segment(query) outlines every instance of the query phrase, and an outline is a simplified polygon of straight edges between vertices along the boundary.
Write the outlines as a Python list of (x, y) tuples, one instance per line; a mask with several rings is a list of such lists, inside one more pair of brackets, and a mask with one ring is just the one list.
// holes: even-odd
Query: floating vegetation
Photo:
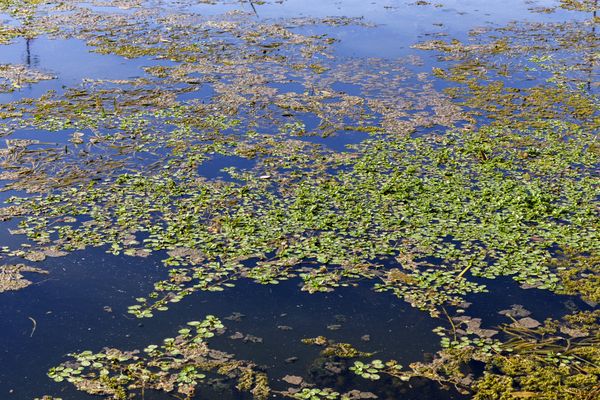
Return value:
[(149, 345), (142, 351), (123, 351), (116, 349), (106, 349), (98, 354), (88, 351), (70, 355), (74, 360), (51, 369), (47, 375), (57, 382), (67, 381), (82, 391), (112, 399), (131, 399), (131, 393), (142, 393), (152, 390), (177, 393), (183, 399), (191, 399), (197, 394), (198, 386), (206, 384), (207, 374), (215, 374), (227, 380), (238, 381), (235, 386), (239, 391), (250, 391), (255, 399), (267, 399), (270, 393), (264, 373), (256, 369), (254, 364), (236, 360), (230, 354), (210, 349), (206, 341), (223, 330), (223, 325), (215, 316), (208, 316), (202, 321), (190, 321), (187, 327), (180, 329), (177, 337), (165, 339), (161, 345)]
[(600, 6), (597, 1), (593, 0), (560, 0), (560, 7), (568, 10), (572, 10), (588, 12), (592, 12), (600, 10)]
[(325, 357), (334, 358), (348, 358), (367, 357), (372, 355), (372, 353), (361, 352), (348, 343), (336, 343), (329, 340), (323, 336), (318, 336), (320, 337), (303, 339), (302, 341), (304, 344), (315, 345), (324, 347), (320, 354)]
[[(161, 391), (174, 394), (178, 398), (190, 399), (197, 395), (202, 387), (229, 385), (229, 389), (249, 393), (257, 400), (268, 398), (274, 391), (270, 388), (267, 375), (256, 364), (246, 361), (236, 360), (233, 355), (212, 349), (208, 345), (209, 339), (224, 332), (225, 328), (218, 318), (209, 315), (202, 321), (192, 321), (179, 331), (177, 337), (164, 339), (162, 345), (149, 345), (141, 351), (123, 351), (109, 347), (98, 353), (87, 351), (68, 355), (73, 359), (49, 370), (48, 376), (57, 382), (67, 381), (83, 392), (112, 399), (129, 399), (136, 393), (144, 394), (150, 391)], [(329, 388), (321, 389), (304, 387), (300, 389), (293, 388), (277, 393), (286, 397), (298, 399), (329, 398), (346, 400), (376, 398), (373, 394), (354, 390), (348, 393), (342, 394)], [(329, 343), (320, 355), (329, 359), (367, 357), (372, 354), (358, 351), (348, 344), (342, 343), (332, 343), (323, 337), (306, 342)], [(293, 376), (285, 376), (282, 380), (295, 386), (306, 385), (301, 377)]]
[(23, 273), (30, 273), (47, 274), (47, 271), (38, 268), (27, 266), (23, 264), (17, 264), (15, 265), (6, 265), (0, 266), (0, 293), (8, 291), (12, 291), (22, 289), (32, 284), (33, 283), (24, 277)]
[[(204, 180), (193, 171), (182, 170), (150, 176), (122, 175), (115, 180), (28, 200), (11, 199), (19, 209), (30, 208), (35, 214), (22, 219), (21, 228), (32, 239), (68, 250), (108, 244), (113, 253), (182, 249), (164, 261), (171, 268), (171, 280), (157, 283), (155, 292), (130, 311), (145, 317), (198, 290), (221, 290), (243, 276), (267, 283), (299, 275), (305, 281), (304, 290), (311, 292), (328, 290), (361, 279), (380, 279), (377, 291), (390, 291), (414, 305), (439, 315), (438, 305), (462, 303), (464, 294), (485, 291), (485, 286), (469, 281), (468, 275), (489, 277), (508, 275), (525, 284), (562, 293), (579, 293), (593, 302), (595, 285), (562, 285), (557, 247), (581, 254), (594, 253), (596, 246), (594, 179), (582, 166), (594, 164), (593, 135), (571, 130), (568, 147), (562, 139), (569, 127), (555, 120), (554, 130), (532, 130), (529, 135), (491, 128), (470, 133), (456, 131), (443, 135), (368, 140), (354, 148), (351, 159), (330, 158), (296, 180), (285, 172), (259, 168), (255, 173), (230, 171), (231, 175), (245, 184)], [(396, 267), (384, 270), (376, 260), (396, 256)], [(320, 172), (323, 168), (339, 171), (324, 180)], [(194, 266), (184, 252), (194, 248)], [(141, 231), (148, 235), (141, 241), (134, 236)], [(523, 153), (537, 151), (538, 155), (525, 157)], [(82, 224), (76, 223), (83, 215), (88, 220)], [(279, 158), (297, 157), (283, 153)], [(66, 216), (72, 223), (61, 223)], [(523, 147), (514, 145), (525, 139)]]
[(32, 70), (22, 65), (0, 65), (0, 92), (5, 92), (18, 89), (27, 84), (35, 83), (44, 80), (50, 80), (55, 78), (53, 76)]
[[(410, 365), (410, 371), (402, 370), (395, 361), (383, 362), (377, 359), (369, 363), (355, 362), (352, 371), (366, 379), (377, 380), (381, 374), (387, 374), (402, 380), (408, 380), (417, 376), (423, 376), (446, 385), (452, 385), (468, 393), (472, 393), (474, 399), (516, 399), (520, 398), (555, 399), (593, 399), (599, 396), (600, 356), (598, 326), (600, 311), (569, 314), (561, 321), (549, 319), (537, 327), (527, 327), (517, 324), (507, 324), (499, 327), (507, 339), (503, 342), (491, 342), (470, 339), (466, 336), (457, 337), (457, 329), (447, 333), (456, 338), (439, 352), (431, 363), (415, 363)], [(482, 375), (469, 371), (468, 365), (474, 362), (484, 362), (486, 367)], [(444, 331), (439, 331), (445, 339)]]
[[(21, 258), (38, 262), (94, 247), (133, 257), (161, 256), (166, 273), (148, 293), (139, 293), (127, 312), (139, 318), (150, 318), (201, 291), (220, 292), (236, 286), (243, 279), (270, 286), (295, 278), (307, 294), (326, 293), (367, 282), (376, 296), (394, 295), (439, 320), (440, 351), (428, 362), (383, 361), (383, 357), (342, 343), (320, 336), (303, 342), (323, 347), (311, 368), (330, 377), (350, 375), (401, 386), (424, 378), (484, 400), (523, 398), (591, 400), (598, 396), (598, 312), (588, 311), (539, 322), (520, 306), (501, 312), (512, 322), (497, 327), (468, 312), (468, 299), (491, 290), (489, 280), (508, 276), (524, 288), (576, 296), (594, 307), (600, 301), (598, 212), (599, 102), (597, 94), (598, 44), (596, 1), (563, 1), (543, 12), (576, 11), (581, 20), (513, 23), (471, 31), (466, 41), (439, 36), (413, 46), (414, 55), (403, 60), (343, 57), (338, 53), (336, 29), (377, 29), (367, 21), (347, 17), (264, 19), (240, 10), (212, 16), (134, 1), (83, 3), (0, 2), (0, 9), (12, 16), (14, 24), (0, 26), (0, 43), (44, 34), (48, 40), (79, 39), (94, 52), (145, 64), (142, 76), (118, 80), (85, 79), (81, 84), (0, 104), (0, 131), (7, 139), (0, 153), (0, 176), (9, 195), (0, 216), (23, 246), (3, 249), (2, 259)], [(178, 336), (137, 353), (112, 349), (72, 354), (73, 360), (49, 371), (55, 382), (68, 381), (84, 392), (123, 400), (148, 390), (160, 390), (190, 399), (215, 375), (259, 400), (274, 395), (298, 399), (371, 399), (374, 394), (288, 375), (282, 380), (294, 386), (284, 391), (272, 390), (263, 367), (208, 348), (207, 339), (224, 329), (218, 318), (210, 317), (181, 330)], [(9, 92), (52, 76), (21, 65), (4, 65), (0, 67), (0, 91)], [(19, 289), (31, 284), (20, 273), (45, 271), (20, 264), (0, 267), (0, 292)], [(228, 339), (260, 344), (263, 338), (235, 331)], [(423, 67), (429, 51), (438, 62)], [(341, 324), (328, 324), (328, 331), (340, 330)]]

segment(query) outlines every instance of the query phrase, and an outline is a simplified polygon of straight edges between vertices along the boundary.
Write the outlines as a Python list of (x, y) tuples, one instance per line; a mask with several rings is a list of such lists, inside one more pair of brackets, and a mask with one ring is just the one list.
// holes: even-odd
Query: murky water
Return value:
[[(550, 224), (563, 220), (591, 229), (598, 212), (572, 219), (541, 205), (524, 218), (547, 212), (553, 218), (534, 235), (519, 220), (496, 229), (493, 218), (471, 222), (469, 212), (444, 220), (435, 212), (465, 193), (450, 193), (435, 204), (432, 190), (413, 195), (428, 197), (429, 206), (396, 205), (378, 199), (356, 201), (349, 193), (332, 193), (331, 211), (302, 226), (286, 201), (302, 193), (308, 198), (329, 181), (352, 174), (380, 173), (349, 187), (369, 193), (371, 181), (392, 176), (403, 157), (389, 151), (397, 147), (416, 160), (422, 147), (396, 143), (397, 137), (434, 138), (422, 170), (439, 161), (435, 174), (451, 165), (437, 156), (439, 136), (467, 127), (526, 130), (541, 124), (511, 127), (531, 114), (503, 112), (521, 99), (488, 99), (476, 85), (511, 84), (511, 95), (539, 87), (579, 90), (562, 103), (566, 109), (541, 119), (571, 121), (586, 133), (583, 149), (593, 148), (591, 136), (597, 133), (598, 43), (595, 13), (560, 8), (558, 1), (341, 1), (288, 0), (251, 3), (246, 1), (184, 2), (173, 1), (68, 3), (77, 9), (79, 21), (53, 23), (63, 10), (40, 6), (30, 19), (4, 9), (5, 24), (31, 24), (42, 32), (29, 38), (18, 35), (0, 46), (0, 65), (23, 65), (17, 77), (0, 75), (0, 100), (6, 140), (37, 140), (17, 152), (3, 154), (3, 170), (19, 174), (6, 177), (2, 200), (51, 192), (61, 197), (52, 216), (52, 198), (41, 196), (0, 224), (3, 264), (24, 263), (45, 269), (49, 274), (25, 276), (34, 283), (20, 290), (0, 292), (0, 398), (17, 400), (52, 395), (66, 400), (94, 398), (66, 383), (48, 379), (48, 370), (68, 360), (67, 354), (105, 348), (140, 349), (174, 335), (187, 323), (214, 314), (228, 329), (209, 343), (211, 347), (253, 362), (268, 375), (273, 397), (285, 398), (286, 376), (302, 377), (305, 387), (320, 387), (382, 399), (461, 399), (471, 395), (422, 378), (368, 380), (350, 372), (356, 357), (336, 359), (337, 373), (318, 347), (302, 343), (302, 339), (326, 336), (330, 343), (348, 343), (373, 358), (409, 363), (431, 361), (442, 348), (434, 329), (465, 315), (483, 320), (481, 327), (491, 329), (507, 321), (497, 312), (521, 304), (536, 321), (597, 309), (589, 292), (553, 287), (563, 277), (551, 259), (566, 250), (559, 240), (569, 241), (577, 255), (595, 256), (595, 237), (574, 237), (567, 224), (557, 228)], [(199, 250), (206, 265), (232, 266), (226, 280), (236, 284), (218, 292), (189, 289), (198, 277), (185, 257), (165, 266), (168, 251), (211, 240), (212, 235), (226, 238)], [(163, 293), (154, 283), (170, 281), (178, 267), (191, 276), (165, 292), (171, 298), (188, 289), (191, 293), (150, 318), (136, 318), (127, 308), (154, 291), (158, 299)], [(592, 156), (579, 159), (569, 153), (568, 165), (580, 165), (586, 198), (597, 199), (597, 163)], [(576, 43), (528, 56), (535, 29), (559, 32), (547, 42), (571, 36)], [(205, 385), (198, 398), (253, 398), (224, 380)], [(390, 234), (385, 221), (405, 211), (415, 220), (414, 237)], [(532, 243), (532, 250), (511, 258), (486, 277), (480, 266), (511, 250), (514, 243)], [(372, 214), (373, 225), (362, 230), (334, 217), (338, 211)], [(286, 267), (252, 276), (251, 267), (279, 260), (298, 267), (287, 279)], [(490, 149), (461, 148), (485, 162), (505, 145), (492, 142)], [(132, 176), (150, 177), (159, 183), (142, 192), (126, 181)], [(391, 285), (389, 271), (406, 266), (397, 282), (400, 290), (373, 290), (375, 284)], [(433, 40), (473, 44), (469, 49), (415, 46)], [(464, 102), (450, 90), (466, 81), (476, 94)], [(65, 251), (35, 262), (28, 247)], [(95, 219), (107, 222), (76, 234), (66, 228)], [(412, 276), (430, 276), (430, 264), (447, 270), (452, 279), (433, 275), (417, 283)], [(551, 169), (540, 162), (521, 181), (534, 180)], [(186, 206), (189, 215), (203, 214), (202, 221), (167, 213), (169, 209)], [(328, 207), (318, 200), (301, 204), (306, 215)], [(536, 143), (523, 140), (525, 148), (519, 158), (531, 160)], [(536, 116), (551, 109), (532, 95), (533, 112)], [(322, 265), (342, 266), (349, 275), (330, 273), (317, 270)], [(28, 69), (50, 74), (53, 79), (26, 79)], [(172, 398), (160, 391), (141, 392), (145, 399)], [(372, 202), (392, 211), (380, 215), (365, 208)], [(597, 272), (591, 266), (580, 275), (584, 286)], [(202, 190), (211, 194), (189, 206), (186, 201)], [(473, 376), (481, 376), (482, 365), (464, 363)], [(473, 225), (471, 238), (457, 227), (462, 222)], [(148, 246), (143, 258), (122, 254)], [(284, 232), (279, 238), (262, 232), (262, 220), (270, 232)], [(166, 189), (161, 185), (169, 176), (179, 182)], [(484, 181), (484, 167), (468, 179)], [(303, 179), (310, 183), (303, 192), (293, 192)], [(513, 171), (499, 162), (497, 166), (508, 178)], [(181, 181), (202, 187), (178, 190)], [(417, 255), (406, 258), (400, 242)], [(177, 48), (177, 28), (186, 35)], [(392, 246), (375, 239), (388, 234)], [(251, 217), (250, 205), (254, 200), (259, 211)], [(464, 201), (471, 205), (489, 191)], [(406, 188), (406, 200), (420, 189)], [(452, 293), (441, 301), (432, 293)], [(446, 185), (459, 175), (447, 173)], [(34, 25), (50, 9), (48, 19)], [(441, 70), (456, 72), (452, 80)], [(546, 204), (536, 198), (526, 204)], [(257, 284), (262, 278), (277, 284)], [(319, 250), (329, 258), (318, 261)], [(125, 185), (109, 186), (121, 178)], [(157, 233), (164, 224), (169, 234)]]

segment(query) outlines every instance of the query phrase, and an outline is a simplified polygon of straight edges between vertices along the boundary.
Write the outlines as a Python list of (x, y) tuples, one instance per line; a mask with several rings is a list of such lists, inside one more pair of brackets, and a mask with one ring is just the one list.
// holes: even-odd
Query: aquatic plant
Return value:
[(48, 272), (42, 269), (28, 266), (23, 264), (19, 264), (15, 265), (6, 265), (0, 266), (0, 293), (7, 291), (12, 291), (22, 289), (32, 284), (32, 282), (26, 279), (23, 275), (23, 273), (28, 273), (47, 274)]
[[(411, 363), (408, 370), (404, 370), (394, 360), (384, 363), (377, 359), (366, 365), (357, 361), (351, 371), (367, 379), (377, 379), (383, 373), (402, 380), (409, 380), (416, 377), (423, 377), (437, 381), (445, 385), (451, 385), (466, 393), (472, 393), (474, 399), (515, 399), (519, 398), (560, 399), (593, 399), (599, 395), (600, 358), (598, 328), (600, 311), (571, 313), (560, 321), (549, 319), (535, 327), (525, 327), (507, 314), (514, 322), (498, 327), (506, 335), (504, 341), (495, 341), (491, 344), (460, 335), (459, 340), (444, 343), (445, 336), (439, 328), (437, 332), (442, 334), (442, 350), (437, 353), (433, 361), (426, 363)], [(481, 374), (472, 372), (467, 366), (474, 361), (485, 362), (485, 371)], [(453, 327), (452, 333), (456, 336), (457, 332)]]
[(236, 360), (230, 354), (210, 349), (207, 343), (208, 339), (223, 331), (224, 327), (219, 319), (209, 315), (204, 320), (188, 322), (187, 327), (180, 329), (177, 336), (173, 338), (166, 338), (161, 345), (150, 344), (142, 351), (123, 351), (116, 349), (105, 349), (98, 353), (87, 351), (68, 355), (73, 359), (49, 370), (48, 376), (57, 382), (67, 381), (79, 389), (90, 394), (103, 396), (113, 399), (130, 399), (132, 393), (154, 390), (181, 395), (180, 399), (192, 399), (203, 385), (208, 385), (206, 379), (208, 374), (221, 376), (225, 380), (237, 382), (234, 386), (239, 390), (251, 392), (254, 399), (268, 399), (270, 391), (266, 377), (253, 363)]
[[(578, 296), (592, 305), (600, 299), (598, 280), (597, 131), (600, 126), (594, 69), (597, 64), (596, 18), (543, 24), (519, 23), (472, 32), (468, 40), (437, 38), (414, 46), (417, 51), (434, 51), (440, 62), (428, 73), (418, 72), (419, 59), (404, 63), (381, 59), (340, 59), (335, 53), (336, 36), (306, 33), (311, 27), (369, 24), (350, 18), (297, 18), (281, 21), (258, 20), (241, 12), (209, 17), (161, 10), (127, 13), (98, 12), (73, 1), (38, 6), (37, 2), (0, 2), (0, 9), (20, 19), (20, 27), (0, 26), (0, 43), (44, 33), (51, 38), (79, 38), (97, 53), (149, 61), (143, 77), (125, 80), (90, 80), (60, 91), (0, 104), (0, 132), (8, 138), (0, 154), (1, 179), (8, 181), (3, 189), (28, 192), (10, 197), (0, 212), (0, 220), (19, 224), (10, 232), (32, 243), (2, 250), (2, 258), (19, 257), (35, 263), (91, 246), (134, 257), (162, 254), (169, 274), (148, 293), (141, 293), (127, 311), (139, 318), (150, 318), (199, 291), (223, 291), (245, 278), (264, 285), (299, 278), (304, 292), (321, 294), (369, 280), (376, 293), (391, 293), (448, 324), (438, 329), (442, 349), (431, 363), (413, 363), (405, 370), (395, 361), (352, 359), (371, 355), (321, 337), (306, 341), (324, 347), (319, 357), (353, 361), (346, 368), (373, 381), (386, 375), (403, 380), (422, 377), (472, 392), (476, 399), (533, 398), (590, 399), (597, 395), (598, 339), (593, 335), (597, 314), (575, 314), (564, 322), (520, 320), (493, 329), (465, 314), (467, 296), (489, 290), (485, 280), (507, 275), (523, 286)], [(89, 393), (125, 399), (132, 392), (156, 389), (191, 397), (214, 372), (237, 382), (238, 389), (263, 399), (270, 394), (266, 375), (252, 364), (209, 349), (205, 340), (223, 328), (213, 317), (183, 329), (176, 338), (146, 348), (144, 354), (113, 349), (73, 354), (74, 361), (54, 368), (49, 375)], [(0, 92), (52, 77), (23, 66), (0, 66)], [(0, 267), (0, 291), (28, 286), (21, 272), (44, 272), (40, 269), (13, 264)], [(353, 398), (332, 388), (302, 387), (283, 395), (310, 399)], [(589, 1), (563, 1), (556, 6), (587, 12), (597, 10)], [(486, 364), (484, 375), (465, 374), (463, 366), (475, 360)], [(11, 135), (26, 129), (47, 140), (11, 139)], [(214, 178), (205, 176), (213, 162), (227, 164)], [(331, 137), (353, 144), (337, 148)], [(339, 83), (357, 88), (351, 92), (337, 89)]]

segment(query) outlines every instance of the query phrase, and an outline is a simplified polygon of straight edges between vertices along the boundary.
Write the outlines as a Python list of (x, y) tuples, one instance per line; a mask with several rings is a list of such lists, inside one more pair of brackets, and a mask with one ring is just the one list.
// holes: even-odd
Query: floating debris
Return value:
[(13, 291), (22, 289), (29, 286), (33, 283), (23, 276), (23, 273), (28, 273), (47, 274), (48, 272), (39, 268), (32, 267), (22, 264), (18, 264), (14, 265), (4, 265), (0, 266), (0, 293), (8, 291)]

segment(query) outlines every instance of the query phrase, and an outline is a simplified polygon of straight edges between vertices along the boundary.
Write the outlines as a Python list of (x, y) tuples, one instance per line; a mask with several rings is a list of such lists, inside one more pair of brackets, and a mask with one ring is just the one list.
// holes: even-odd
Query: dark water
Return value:
[[(229, 329), (223, 337), (214, 340), (215, 347), (234, 353), (241, 358), (248, 357), (274, 371), (274, 377), (280, 378), (287, 374), (307, 375), (309, 368), (318, 355), (319, 349), (301, 343), (300, 339), (318, 336), (326, 332), (331, 339), (352, 344), (363, 350), (397, 358), (401, 363), (421, 360), (423, 352), (435, 351), (437, 338), (431, 331), (437, 325), (436, 321), (392, 296), (373, 296), (368, 285), (341, 289), (332, 293), (308, 295), (298, 290), (298, 282), (293, 280), (277, 285), (258, 285), (246, 280), (240, 281), (236, 287), (219, 293), (202, 293), (189, 297), (165, 313), (159, 313), (150, 320), (139, 320), (127, 315), (126, 306), (135, 302), (135, 298), (151, 289), (150, 282), (166, 276), (158, 258), (143, 259), (105, 254), (99, 249), (52, 260), (46, 264), (51, 274), (48, 279), (20, 292), (7, 294), (3, 299), (0, 310), (3, 339), (0, 348), (2, 359), (1, 381), (3, 392), (17, 399), (33, 397), (40, 392), (54, 392), (54, 386), (45, 376), (45, 372), (66, 354), (91, 349), (99, 350), (103, 347), (139, 348), (171, 336), (188, 321), (200, 319), (209, 313), (221, 318)], [(237, 331), (262, 338), (262, 343), (244, 342), (226, 338)], [(226, 318), (237, 313), (245, 314), (239, 321), (231, 321)], [(284, 359), (297, 356), (298, 362), (287, 364)], [(362, 335), (370, 335), (370, 342), (361, 341)], [(32, 336), (33, 326), (31, 318), (38, 324)], [(331, 325), (339, 325), (339, 329), (327, 330)], [(85, 398), (80, 393), (71, 398)], [(277, 326), (291, 327), (283, 330)]]
[[(232, 288), (222, 292), (194, 294), (151, 319), (138, 320), (127, 314), (127, 306), (136, 302), (135, 298), (151, 291), (151, 282), (166, 278), (166, 270), (160, 262), (161, 257), (141, 258), (109, 255), (99, 248), (44, 262), (51, 275), (30, 287), (17, 292), (4, 294), (0, 306), (1, 358), (0, 381), (4, 398), (13, 399), (33, 398), (40, 393), (57, 393), (57, 385), (45, 376), (47, 370), (60, 362), (67, 353), (89, 350), (99, 351), (104, 347), (136, 349), (172, 336), (189, 321), (200, 319), (209, 314), (220, 317), (228, 329), (225, 334), (211, 341), (214, 347), (234, 354), (241, 359), (250, 359), (268, 368), (277, 388), (286, 389), (286, 384), (278, 380), (288, 374), (302, 376), (309, 380), (319, 358), (319, 348), (302, 344), (301, 339), (327, 334), (328, 339), (351, 344), (363, 351), (376, 353), (376, 357), (395, 359), (404, 365), (423, 360), (424, 355), (439, 350), (439, 339), (431, 330), (441, 323), (392, 295), (374, 295), (368, 281), (351, 288), (341, 288), (331, 293), (307, 294), (298, 290), (299, 281), (291, 280), (275, 285), (258, 285), (249, 280), (241, 280)], [(525, 304), (538, 320), (566, 313), (570, 304), (586, 309), (584, 304), (566, 296), (556, 296), (544, 291), (519, 289), (509, 278), (489, 282), (492, 294), (473, 295), (467, 300), (473, 303), (468, 315), (485, 318), (491, 325), (503, 322), (497, 311), (515, 304)], [(398, 398), (419, 399), (426, 395), (430, 399), (463, 398), (452, 391), (441, 390), (433, 385), (413, 382), (413, 386), (395, 392)], [(262, 344), (228, 338), (236, 332), (261, 338)], [(85, 399), (90, 397), (79, 392), (66, 391), (63, 396), (73, 399)], [(233, 394), (226, 391), (214, 394), (220, 398), (228, 398)], [(348, 377), (350, 383), (366, 385), (357, 378)], [(299, 359), (291, 364), (284, 361), (291, 357)], [(377, 386), (372, 384), (364, 388), (377, 391)], [(370, 341), (363, 341), (363, 335), (369, 335)], [(227, 319), (242, 313), (241, 318)], [(36, 323), (35, 331), (31, 317)]]
[[(42, 264), (51, 274), (33, 278), (35, 284), (23, 290), (0, 294), (0, 399), (29, 399), (47, 393), (70, 399), (85, 399), (90, 397), (53, 382), (45, 376), (48, 369), (64, 361), (66, 354), (90, 349), (97, 351), (106, 346), (127, 349), (140, 348), (174, 335), (184, 323), (211, 314), (223, 319), (229, 331), (212, 342), (215, 347), (252, 360), (268, 368), (277, 389), (288, 387), (279, 380), (286, 374), (299, 375), (309, 379), (320, 349), (301, 344), (300, 339), (326, 334), (332, 339), (353, 344), (362, 351), (376, 352), (381, 359), (395, 358), (405, 365), (424, 359), (424, 355), (439, 350), (439, 339), (431, 330), (441, 323), (390, 294), (374, 296), (369, 282), (330, 293), (309, 295), (298, 290), (298, 282), (293, 280), (276, 285), (258, 285), (242, 279), (234, 288), (218, 293), (197, 293), (150, 320), (138, 320), (127, 314), (127, 307), (152, 289), (152, 282), (168, 277), (160, 261), (164, 255), (141, 258), (109, 255), (102, 249), (90, 249), (59, 258), (49, 258)], [(361, 17), (373, 27), (342, 26), (333, 28), (301, 28), (310, 33), (326, 32), (340, 40), (334, 49), (339, 57), (356, 58), (377, 57), (401, 59), (417, 52), (410, 45), (438, 34), (459, 39), (467, 37), (470, 29), (480, 26), (501, 26), (514, 19), (547, 22), (565, 19), (566, 11), (549, 14), (529, 13), (529, 2), (517, 0), (501, 1), (440, 1), (442, 7), (415, 7), (402, 0), (361, 1), (292, 0), (277, 4), (256, 5), (257, 19), (336, 16)], [(57, 79), (30, 85), (10, 94), (0, 94), (0, 101), (7, 102), (26, 97), (37, 97), (51, 89), (60, 93), (86, 79), (127, 79), (146, 75), (142, 67), (169, 64), (146, 57), (131, 59), (94, 53), (82, 40), (39, 37), (28, 42), (22, 39), (0, 47), (0, 64), (25, 63), (56, 75)], [(524, 303), (537, 319), (564, 314), (575, 301), (538, 290), (522, 290), (510, 278), (489, 282), (491, 293), (470, 296), (469, 316), (484, 317), (491, 323), (501, 322), (496, 310)], [(234, 157), (216, 157), (201, 166), (199, 172), (209, 179), (229, 179), (224, 167), (252, 168), (252, 161)], [(386, 398), (425, 399), (461, 398), (456, 393), (413, 382), (413, 387), (403, 387)], [(237, 9), (252, 11), (249, 4), (236, 2), (182, 8), (175, 2), (155, 2), (163, 7), (211, 15)], [(366, 139), (368, 134), (350, 131), (332, 138), (308, 137), (302, 139), (338, 150)], [(67, 136), (54, 132), (16, 132), (13, 138), (38, 138), (55, 143), (66, 143)], [(207, 85), (197, 91), (180, 95), (180, 101), (209, 99), (215, 92)], [(14, 223), (1, 223), (1, 245), (13, 246), (21, 240), (6, 233), (15, 227)], [(420, 52), (423, 64), (414, 68), (418, 71), (428, 71), (439, 63), (433, 54)], [(262, 338), (262, 343), (247, 343), (226, 338), (237, 331)], [(306, 89), (297, 82), (276, 86), (279, 93), (300, 92)], [(334, 88), (349, 93), (361, 90), (349, 84), (338, 83)], [(237, 394), (222, 391), (203, 398), (237, 398)], [(225, 318), (235, 313), (245, 314), (241, 321), (230, 321)], [(303, 122), (311, 129), (319, 122), (307, 117)], [(377, 391), (377, 385), (364, 383), (366, 390)], [(556, 3), (552, 1), (537, 1), (538, 7)], [(292, 365), (285, 362), (290, 356), (299, 358)], [(585, 304), (576, 301), (575, 307), (586, 308)], [(2, 200), (15, 193), (1, 193)], [(360, 340), (363, 335), (370, 335), (370, 341)], [(290, 326), (292, 330), (282, 330), (277, 326)], [(339, 325), (339, 329), (329, 330), (330, 325)], [(147, 395), (147, 399), (164, 397)]]

